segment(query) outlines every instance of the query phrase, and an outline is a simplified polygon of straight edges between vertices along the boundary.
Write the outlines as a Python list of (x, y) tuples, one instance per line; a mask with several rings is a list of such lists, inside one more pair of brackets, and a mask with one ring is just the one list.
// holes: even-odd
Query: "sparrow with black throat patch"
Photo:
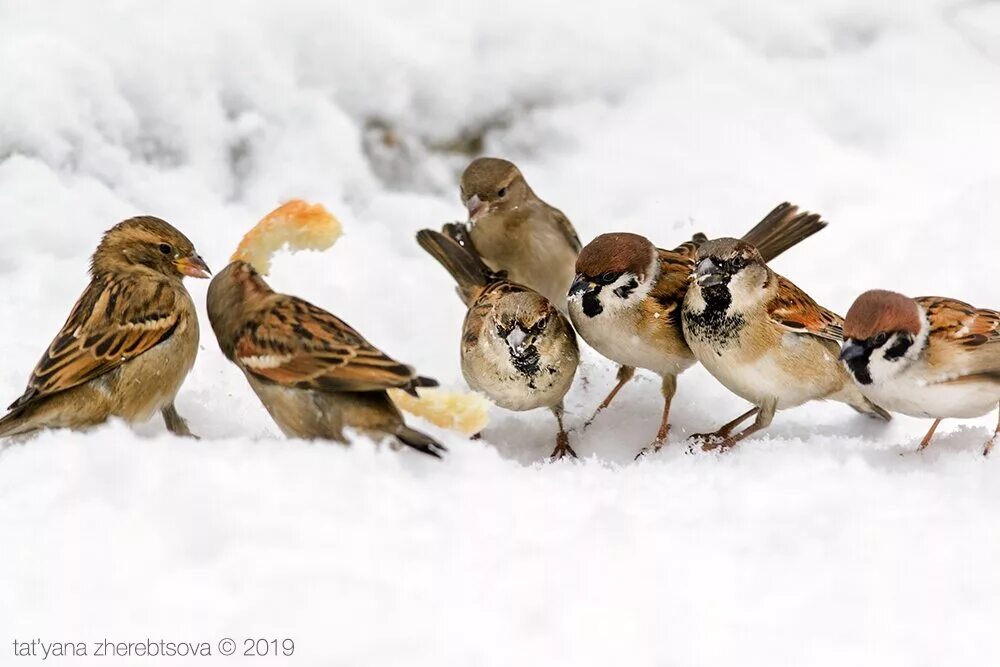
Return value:
[(500, 407), (514, 411), (546, 408), (552, 411), (558, 423), (558, 433), (552, 458), (576, 457), (563, 424), (563, 400), (572, 383), (579, 361), (579, 352), (575, 334), (565, 316), (542, 295), (524, 286), (514, 283), (487, 267), (473, 250), (461, 225), (445, 225), (448, 236), (431, 230), (423, 230), (417, 233), (418, 243), (445, 267), (457, 282), (459, 295), (468, 308), (463, 325), (460, 355), (462, 372), (470, 387), (485, 394)]
[[(695, 357), (684, 338), (681, 321), (681, 307), (695, 267), (699, 246), (706, 242), (706, 235), (700, 234), (673, 250), (659, 249), (645, 237), (628, 233), (601, 234), (583, 249), (576, 263), (577, 276), (569, 294), (569, 313), (577, 331), (589, 345), (604, 356), (620, 364), (617, 383), (599, 406), (587, 424), (609, 406), (623, 386), (633, 378), (636, 367), (653, 371), (662, 377), (661, 389), (664, 405), (659, 429), (653, 443), (639, 454), (659, 450), (669, 433), (669, 411), (676, 388), (677, 376), (695, 363)], [(818, 215), (802, 212), (789, 203), (782, 203), (743, 237), (762, 248), (764, 256), (773, 258), (825, 227)]]
[(45, 428), (85, 429), (115, 416), (129, 423), (143, 422), (159, 411), (168, 430), (179, 435), (192, 436), (185, 420), (178, 414), (173, 401), (196, 359), (200, 332), (195, 307), (182, 281), (185, 276), (208, 278), (209, 270), (189, 239), (167, 222), (147, 215), (126, 220), (107, 230), (91, 259), (90, 281), (60, 331), (35, 367), (24, 394), (9, 407), (9, 411), (0, 421), (0, 437), (24, 435)]
[[(840, 356), (864, 396), (890, 410), (910, 416), (935, 419), (917, 451), (927, 448), (942, 418), (979, 418), (1000, 406), (1000, 311), (976, 308), (958, 300), (941, 297), (910, 298), (898, 293), (882, 290), (871, 290), (858, 297), (847, 313), (844, 324), (844, 341)], [(982, 452), (986, 456), (1000, 435), (999, 420), (997, 428)]]
[(343, 321), (303, 299), (275, 292), (249, 263), (235, 260), (215, 277), (209, 287), (207, 303), (210, 321), (223, 354), (243, 372), (249, 384), (284, 434), (288, 437), (329, 440), (347, 444), (343, 430), (349, 427), (376, 437), (388, 435), (403, 444), (437, 459), (447, 449), (428, 436), (408, 426), (385, 390), (396, 387), (416, 396), (416, 388), (437, 386), (437, 381), (416, 375), (413, 369), (388, 357)]
[[(857, 411), (888, 421), (891, 417), (885, 410), (867, 399), (858, 389), (838, 359), (842, 338), (842, 318), (819, 305), (797, 286), (771, 270), (758, 250), (746, 241), (730, 239), (708, 241), (700, 247), (694, 279), (684, 299), (682, 320), (685, 338), (698, 361), (729, 390), (756, 406), (711, 434), (697, 435), (692, 438), (703, 441), (703, 449), (728, 448), (744, 438), (770, 425), (776, 411), (795, 407), (813, 400), (833, 400), (846, 403)], [(757, 419), (750, 426), (734, 434), (733, 430), (755, 414)]]
[(539, 198), (529, 186), (521, 172), (513, 163), (503, 159), (484, 157), (470, 163), (461, 177), (460, 188), (461, 199), (468, 211), (472, 245), (486, 264), (495, 271), (505, 271), (510, 281), (530, 288), (541, 294), (561, 310), (565, 310), (566, 294), (573, 279), (575, 262), (582, 246), (577, 233), (565, 215)]

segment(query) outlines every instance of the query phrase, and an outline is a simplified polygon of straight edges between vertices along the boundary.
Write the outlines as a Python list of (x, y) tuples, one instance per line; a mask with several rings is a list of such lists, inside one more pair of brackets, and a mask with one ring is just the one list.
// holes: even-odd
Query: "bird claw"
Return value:
[(727, 435), (722, 435), (718, 433), (710, 433), (706, 434), (695, 434), (690, 437), (691, 445), (688, 447), (690, 452), (696, 444), (701, 443), (701, 450), (706, 452), (718, 449), (724, 451), (730, 448), (736, 444), (735, 440)]
[(549, 458), (550, 461), (557, 461), (568, 457), (574, 459), (578, 459), (578, 456), (574, 450), (568, 444), (557, 444)]
[(577, 460), (578, 456), (569, 443), (568, 435), (565, 432), (561, 431), (557, 436), (557, 441), (556, 446), (549, 458), (550, 461), (556, 461), (568, 457), (570, 457)]
[(636, 461), (646, 457), (646, 456), (654, 454), (660, 451), (664, 444), (663, 441), (658, 440), (641, 449), (634, 459)]

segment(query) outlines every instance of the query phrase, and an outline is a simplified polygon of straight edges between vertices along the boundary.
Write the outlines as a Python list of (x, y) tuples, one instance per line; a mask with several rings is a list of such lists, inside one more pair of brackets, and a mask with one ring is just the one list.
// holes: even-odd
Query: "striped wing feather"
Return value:
[(25, 392), (10, 408), (19, 408), (45, 397), (78, 386), (105, 374), (170, 338), (179, 328), (186, 325), (184, 313), (178, 309), (175, 288), (164, 282), (104, 277), (94, 279), (77, 302), (66, 322), (34, 369)]
[(303, 300), (293, 297), (284, 297), (259, 315), (235, 343), (235, 359), (249, 372), (261, 379), (283, 385), (322, 391), (371, 391), (410, 386), (416, 379), (413, 369), (392, 359), (373, 346), (346, 323), (329, 313)]

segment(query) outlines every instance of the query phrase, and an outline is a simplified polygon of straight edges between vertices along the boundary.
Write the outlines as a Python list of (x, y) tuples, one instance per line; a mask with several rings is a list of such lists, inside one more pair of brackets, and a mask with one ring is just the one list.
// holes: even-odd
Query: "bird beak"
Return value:
[(485, 203), (480, 200), (477, 195), (472, 195), (465, 203), (467, 209), (469, 214), (469, 219), (474, 222), (480, 214), (486, 207)]
[(175, 261), (176, 268), (184, 275), (193, 277), (206, 279), (212, 276), (209, 268), (202, 258), (197, 253), (189, 256), (180, 258)]
[(848, 340), (843, 343), (841, 352), (839, 356), (840, 361), (847, 362), (864, 355), (865, 351), (865, 348), (852, 340)]
[(581, 292), (588, 291), (596, 285), (593, 282), (589, 281), (586, 277), (579, 273), (575, 278), (567, 295), (571, 297)]
[(695, 278), (700, 287), (709, 287), (723, 283), (723, 278), (716, 265), (710, 258), (706, 258), (699, 263), (695, 274)]

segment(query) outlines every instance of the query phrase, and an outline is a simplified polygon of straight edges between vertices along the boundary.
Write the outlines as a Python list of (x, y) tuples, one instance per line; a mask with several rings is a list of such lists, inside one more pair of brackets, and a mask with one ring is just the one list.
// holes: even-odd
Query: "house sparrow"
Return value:
[(275, 292), (248, 262), (233, 261), (210, 282), (207, 299), (209, 319), (223, 354), (243, 372), (253, 390), (284, 434), (289, 437), (347, 442), (342, 430), (348, 426), (377, 436), (387, 434), (423, 453), (437, 458), (447, 449), (425, 434), (407, 427), (400, 412), (390, 399), (385, 389), (400, 388), (416, 396), (416, 388), (438, 386), (434, 380), (416, 375), (413, 369), (386, 356), (340, 319), (301, 299)]
[(574, 264), (581, 248), (581, 243), (571, 223), (563, 213), (540, 199), (529, 186), (518, 168), (507, 160), (485, 157), (470, 162), (461, 178), (460, 189), (462, 201), (468, 209), (471, 241), (475, 249), (490, 268), (496, 271), (506, 271), (509, 280), (539, 292), (560, 309), (565, 310), (566, 294), (574, 275)]
[(91, 259), (91, 280), (60, 331), (34, 369), (26, 390), (0, 421), (0, 437), (22, 435), (43, 428), (83, 429), (115, 416), (131, 423), (146, 421), (159, 410), (169, 431), (179, 435), (192, 435), (186, 423), (174, 407), (174, 398), (196, 359), (200, 332), (194, 305), (182, 282), (184, 275), (207, 279), (210, 271), (188, 238), (164, 220), (144, 215), (126, 220), (107, 230)]
[[(574, 326), (587, 343), (601, 354), (620, 364), (617, 383), (587, 423), (608, 407), (619, 391), (633, 377), (636, 366), (661, 374), (664, 405), (660, 427), (653, 443), (641, 453), (658, 450), (668, 435), (670, 405), (676, 389), (677, 376), (695, 363), (695, 357), (684, 338), (681, 326), (681, 307), (700, 247), (707, 239), (702, 233), (673, 250), (657, 249), (647, 238), (626, 232), (600, 235), (583, 249), (576, 263), (577, 276), (569, 293), (569, 312)], [(772, 258), (827, 226), (818, 215), (798, 211), (797, 207), (783, 202), (743, 237), (758, 246), (765, 257)]]
[[(886, 420), (891, 419), (887, 412), (864, 397), (838, 360), (839, 346), (842, 339), (842, 318), (819, 305), (791, 282), (770, 270), (759, 250), (745, 241), (727, 238), (706, 242), (698, 249), (698, 261), (694, 279), (684, 299), (682, 319), (685, 338), (698, 361), (729, 390), (753, 403), (756, 407), (720, 428), (715, 434), (693, 436), (704, 441), (703, 449), (727, 448), (771, 423), (776, 410), (795, 407), (811, 400), (828, 399), (844, 402), (856, 410)], [(757, 417), (752, 425), (733, 435), (733, 430), (752, 415)]]
[(461, 349), (461, 368), (467, 383), (475, 390), (483, 392), (498, 405), (511, 411), (524, 411), (542, 407), (550, 409), (556, 417), (559, 430), (552, 458), (577, 457), (570, 445), (563, 421), (563, 398), (571, 386), (579, 361), (579, 352), (575, 335), (566, 317), (542, 295), (526, 287), (507, 280), (502, 273), (495, 273), (476, 255), (459, 225), (445, 225), (450, 237), (432, 230), (423, 230), (417, 233), (418, 243), (447, 269), (457, 282), (459, 294), (468, 309), (463, 326)]
[[(844, 324), (844, 341), (840, 355), (864, 396), (891, 410), (911, 416), (933, 418), (934, 422), (920, 444), (919, 450), (926, 448), (942, 418), (973, 418), (983, 416), (1000, 404), (1000, 312), (976, 308), (960, 301), (941, 297), (920, 297), (913, 299), (894, 292), (873, 289), (859, 296), (847, 313)], [(997, 429), (984, 448), (984, 455), (988, 454), (1000, 431), (999, 421)]]

